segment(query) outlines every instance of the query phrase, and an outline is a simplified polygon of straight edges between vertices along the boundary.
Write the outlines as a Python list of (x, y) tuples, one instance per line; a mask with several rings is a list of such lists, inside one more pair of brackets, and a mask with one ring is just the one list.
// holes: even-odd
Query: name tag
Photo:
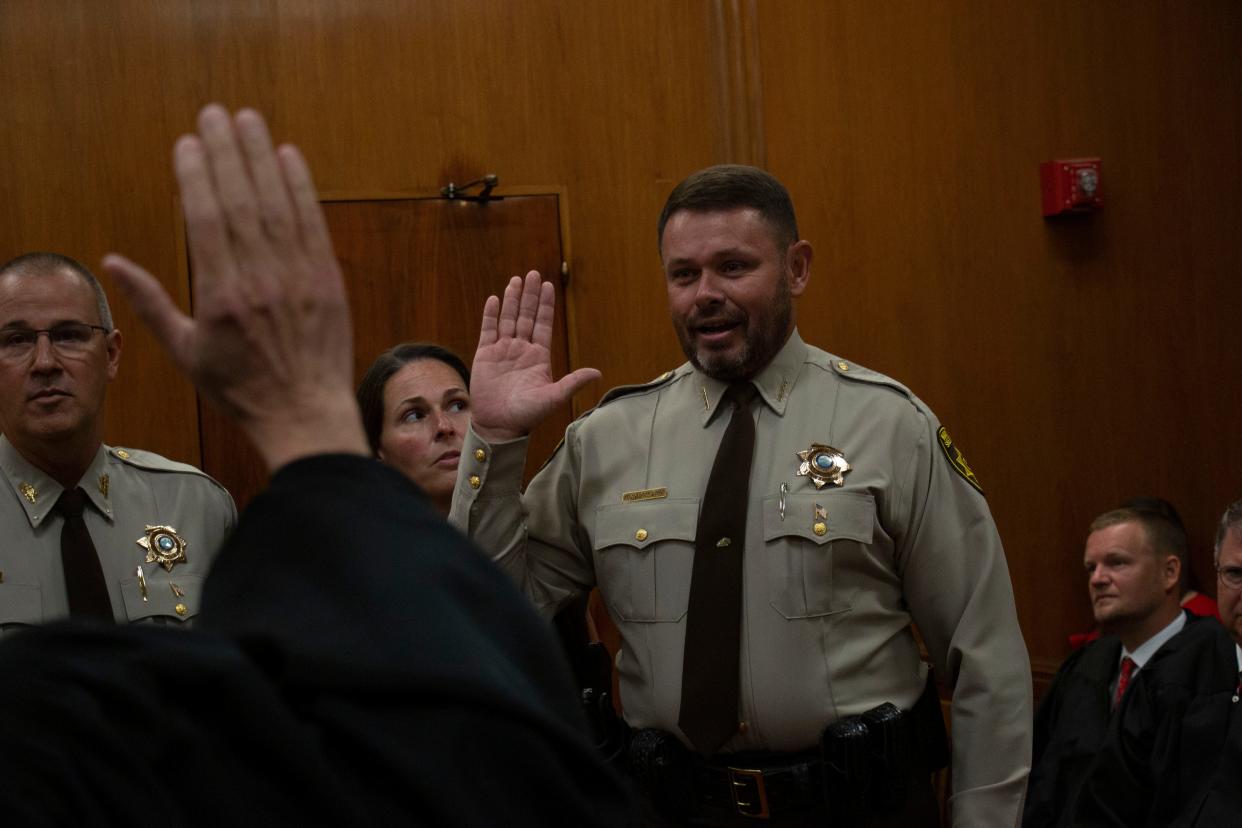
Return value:
[(668, 496), (667, 487), (654, 488), (623, 493), (622, 498), (623, 502), (633, 502), (665, 498)]

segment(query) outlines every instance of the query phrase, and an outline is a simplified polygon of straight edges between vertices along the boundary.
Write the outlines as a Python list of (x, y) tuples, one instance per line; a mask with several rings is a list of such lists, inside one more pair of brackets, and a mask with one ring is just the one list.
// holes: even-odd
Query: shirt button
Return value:
[(635, 539), (641, 542), (646, 540), (648, 536), (647, 530), (641, 528), (636, 531), (635, 535)]
[(745, 721), (741, 721), (743, 722), (739, 722), (738, 731), (740, 734), (744, 734), (748, 733), (749, 729), (749, 724)]
[(476, 460), (481, 462), (485, 460), (487, 456), (485, 449), (479, 448), (474, 451), (474, 456)]
[(468, 479), (468, 483), (472, 489), (479, 489), (481, 485), (481, 478), (477, 475), (471, 475)]

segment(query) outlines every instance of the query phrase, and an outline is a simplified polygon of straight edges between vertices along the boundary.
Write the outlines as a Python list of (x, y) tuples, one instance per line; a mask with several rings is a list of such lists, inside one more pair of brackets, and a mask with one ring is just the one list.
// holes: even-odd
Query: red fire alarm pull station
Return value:
[(1101, 162), (1099, 158), (1078, 158), (1042, 162), (1040, 167), (1043, 217), (1073, 213), (1090, 212), (1103, 206), (1102, 191)]

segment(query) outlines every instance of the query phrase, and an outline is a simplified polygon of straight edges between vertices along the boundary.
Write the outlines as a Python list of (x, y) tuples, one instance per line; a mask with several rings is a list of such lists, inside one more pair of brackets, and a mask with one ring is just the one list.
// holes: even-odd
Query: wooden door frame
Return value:
[[(556, 196), (560, 239), (561, 273), (555, 275), (561, 280), (562, 293), (565, 302), (566, 352), (569, 371), (579, 366), (579, 348), (575, 293), (572, 288), (572, 250), (569, 220), (569, 206), (568, 188), (563, 185), (499, 185), (492, 191), (495, 197)], [(438, 190), (413, 189), (405, 190), (371, 189), (334, 189), (320, 192), (317, 197), (321, 204), (362, 201), (447, 200)], [(177, 284), (183, 288), (188, 309), (193, 313), (193, 297), (190, 274), (186, 228), (180, 195), (175, 193), (172, 200), (174, 246), (177, 262)], [(195, 392), (195, 407), (198, 465), (201, 469), (206, 461), (202, 437), (202, 399), (196, 387)], [(571, 419), (582, 414), (576, 399), (571, 402)]]

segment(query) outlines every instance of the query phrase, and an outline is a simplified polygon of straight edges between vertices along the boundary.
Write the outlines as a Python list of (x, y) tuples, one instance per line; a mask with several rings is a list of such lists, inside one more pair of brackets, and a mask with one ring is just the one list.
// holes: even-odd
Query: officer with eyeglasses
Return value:
[(1107, 740), (1070, 823), (1077, 826), (1169, 826), (1207, 828), (1237, 825), (1242, 811), (1242, 499), (1229, 506), (1218, 524), (1215, 547), (1215, 565), (1218, 575), (1217, 594), (1221, 623), (1209, 622), (1189, 626), (1174, 647), (1165, 647), (1140, 674), (1122, 701)]
[(0, 634), (69, 616), (95, 619), (103, 623), (149, 622), (178, 625), (188, 623), (198, 611), (202, 583), (214, 555), (236, 522), (235, 505), (226, 490), (199, 470), (146, 451), (102, 444), (104, 390), (117, 373), (122, 347), (122, 334), (115, 329), (105, 294), (96, 278), (82, 264), (61, 254), (38, 252), (20, 256), (0, 266), (0, 476), (7, 491), (0, 494)]

